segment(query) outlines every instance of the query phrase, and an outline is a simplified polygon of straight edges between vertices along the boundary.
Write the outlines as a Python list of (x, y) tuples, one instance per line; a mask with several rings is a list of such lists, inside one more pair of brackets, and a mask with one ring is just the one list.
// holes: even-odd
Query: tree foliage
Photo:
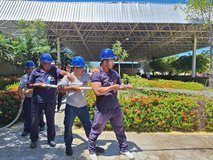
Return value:
[[(187, 74), (191, 73), (192, 67), (192, 55), (185, 55), (178, 58), (178, 57), (173, 56), (157, 59), (154, 60), (150, 62), (150, 69), (153, 73), (158, 72), (159, 72), (163, 75), (167, 75), (168, 74), (173, 75), (171, 74), (189, 73)], [(197, 72), (208, 73), (209, 73), (210, 63), (210, 57), (209, 52), (204, 52), (202, 53), (197, 55), (196, 62), (196, 64)]]
[(40, 20), (36, 20), (31, 22), (23, 20), (22, 20), (18, 23), (21, 28), (21, 30), (23, 34), (23, 36), (19, 37), (17, 41), (18, 41), (17, 46), (16, 44), (18, 58), (17, 59), (17, 63), (20, 63), (29, 59), (33, 60), (36, 62), (38, 59), (40, 54), (44, 52), (50, 52), (50, 45), (48, 42), (48, 40), (46, 32), (46, 24)]
[(117, 60), (120, 62), (124, 61), (124, 59), (128, 57), (128, 54), (126, 50), (122, 48), (121, 42), (120, 41), (116, 41), (116, 43), (114, 43), (112, 49), (116, 55), (117, 56)]
[(172, 74), (175, 73), (175, 69), (171, 66), (172, 62), (174, 62), (177, 58), (175, 56), (171, 56), (169, 57), (161, 58), (153, 60), (150, 63), (150, 69), (153, 73), (154, 74), (155, 72), (159, 72), (164, 75), (168, 74)]
[(0, 34), (0, 62), (7, 61), (13, 61), (15, 56), (14, 49), (14, 45), (15, 41), (10, 38), (5, 37), (4, 35)]
[[(125, 49), (123, 49), (120, 41), (116, 41), (116, 43), (114, 43), (112, 49), (117, 57), (117, 61), (120, 62), (125, 61), (123, 60), (129, 56), (129, 55)], [(118, 63), (118, 70), (120, 76), (120, 63)]]
[(186, 13), (188, 17), (188, 19), (193, 20), (191, 21), (201, 22), (203, 23), (208, 32), (209, 43), (210, 47), (210, 65), (209, 74), (210, 72), (209, 81), (209, 86), (212, 87), (213, 87), (213, 1), (211, 0), (188, 0), (187, 7), (184, 9), (183, 9)]
[(196, 63), (197, 71), (198, 72), (205, 73), (209, 73), (210, 71), (210, 55), (208, 50), (207, 52), (203, 52), (203, 53), (197, 55)]
[(212, 18), (213, 14), (212, 16), (213, 10), (213, 1), (211, 0), (188, 0), (187, 7), (186, 9), (185, 7), (185, 11), (189, 14), (186, 15), (188, 15), (188, 19), (193, 20), (195, 20), (197, 22), (204, 22), (206, 24), (212, 24), (213, 20)]

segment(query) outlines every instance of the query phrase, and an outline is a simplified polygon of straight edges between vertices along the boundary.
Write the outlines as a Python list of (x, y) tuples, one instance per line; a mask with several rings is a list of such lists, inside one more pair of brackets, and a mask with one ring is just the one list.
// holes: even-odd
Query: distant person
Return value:
[[(60, 106), (61, 108), (62, 101), (64, 94), (65, 93), (57, 92), (57, 112), (61, 111), (60, 110)], [(62, 69), (62, 65), (61, 62), (57, 61), (56, 60), (55, 66), (56, 68), (61, 69)], [(59, 75), (57, 79), (57, 84), (60, 82), (63, 77), (62, 75)]]

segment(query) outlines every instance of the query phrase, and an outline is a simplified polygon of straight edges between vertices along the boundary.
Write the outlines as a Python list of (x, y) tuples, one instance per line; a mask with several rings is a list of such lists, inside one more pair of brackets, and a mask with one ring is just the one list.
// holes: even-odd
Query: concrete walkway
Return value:
[[(213, 133), (180, 133), (176, 132), (170, 133), (142, 133), (128, 132), (127, 135), (130, 150), (132, 151), (134, 155), (136, 160), (213, 160)], [(19, 123), (14, 126), (10, 129), (0, 132), (0, 160), (43, 160), (41, 159), (50, 160), (71, 160), (69, 159), (84, 160), (89, 159), (89, 156), (87, 148), (87, 139), (83, 130), (81, 129), (73, 129), (74, 135), (73, 149), (74, 153), (73, 156), (69, 157), (64, 154), (65, 146), (64, 147), (63, 132), (64, 128), (63, 125), (64, 111), (56, 114), (56, 127), (57, 133), (55, 141), (57, 142), (56, 148), (52, 148), (47, 144), (46, 131), (40, 133), (40, 137), (38, 147), (34, 149), (29, 148), (30, 141), (29, 136), (25, 137), (21, 137), (23, 123)], [(101, 155), (98, 155), (99, 160), (126, 160), (127, 158), (119, 154), (119, 147), (113, 132), (103, 132), (98, 141), (98, 145), (105, 148), (105, 153)]]

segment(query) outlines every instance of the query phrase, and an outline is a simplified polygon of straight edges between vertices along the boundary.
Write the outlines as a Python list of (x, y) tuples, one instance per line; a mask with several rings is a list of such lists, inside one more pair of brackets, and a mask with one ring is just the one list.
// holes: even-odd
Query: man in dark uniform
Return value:
[(51, 55), (47, 53), (43, 53), (42, 55), (41, 53), (40, 60), (41, 66), (34, 70), (32, 72), (29, 79), (28, 83), (28, 87), (30, 88), (34, 88), (33, 93), (32, 100), (33, 104), (32, 111), (32, 120), (30, 134), (31, 142), (30, 147), (32, 148), (36, 148), (37, 146), (38, 136), (38, 132), (39, 114), (41, 114), (42, 110), (42, 108), (45, 112), (46, 119), (47, 123), (47, 132), (48, 144), (52, 147), (53, 147), (57, 144), (54, 142), (55, 134), (55, 124), (54, 119), (55, 115), (56, 93), (56, 88), (51, 88), (45, 87), (45, 84), (56, 85), (57, 83), (57, 78), (59, 74), (62, 75), (67, 75), (68, 79), (70, 80), (74, 80), (70, 73), (61, 70), (56, 68), (55, 66), (51, 66), (51, 62), (53, 61)]
[(128, 150), (128, 146), (124, 129), (123, 120), (123, 113), (120, 107), (117, 97), (117, 90), (127, 89), (131, 89), (133, 85), (121, 85), (121, 81), (120, 77), (116, 71), (112, 69), (114, 64), (114, 60), (116, 57), (111, 49), (107, 48), (102, 50), (100, 54), (101, 61), (101, 65), (100, 72), (93, 74), (91, 78), (92, 84), (92, 88), (96, 95), (96, 103), (95, 114), (93, 123), (88, 142), (89, 142), (89, 152), (91, 160), (97, 160), (97, 157), (95, 153), (95, 149), (96, 141), (98, 137), (104, 129), (107, 122), (109, 120), (116, 135), (117, 141), (118, 139), (121, 154), (125, 155), (130, 159), (134, 159), (134, 156)]

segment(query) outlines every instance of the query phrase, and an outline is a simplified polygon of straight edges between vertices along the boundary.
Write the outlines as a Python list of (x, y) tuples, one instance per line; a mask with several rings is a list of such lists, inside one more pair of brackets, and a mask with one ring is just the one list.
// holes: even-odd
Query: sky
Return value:
[(149, 2), (164, 3), (186, 3), (187, 0), (113, 0), (115, 1), (111, 0), (36, 0), (39, 1), (57, 1), (72, 2)]
[[(204, 47), (206, 48), (201, 48), (196, 50), (196, 54), (201, 54), (199, 53), (205, 52), (210, 50), (210, 47)], [(192, 55), (192, 51), (188, 51), (175, 55), (179, 57), (185, 55), (190, 55), (188, 54)]]

